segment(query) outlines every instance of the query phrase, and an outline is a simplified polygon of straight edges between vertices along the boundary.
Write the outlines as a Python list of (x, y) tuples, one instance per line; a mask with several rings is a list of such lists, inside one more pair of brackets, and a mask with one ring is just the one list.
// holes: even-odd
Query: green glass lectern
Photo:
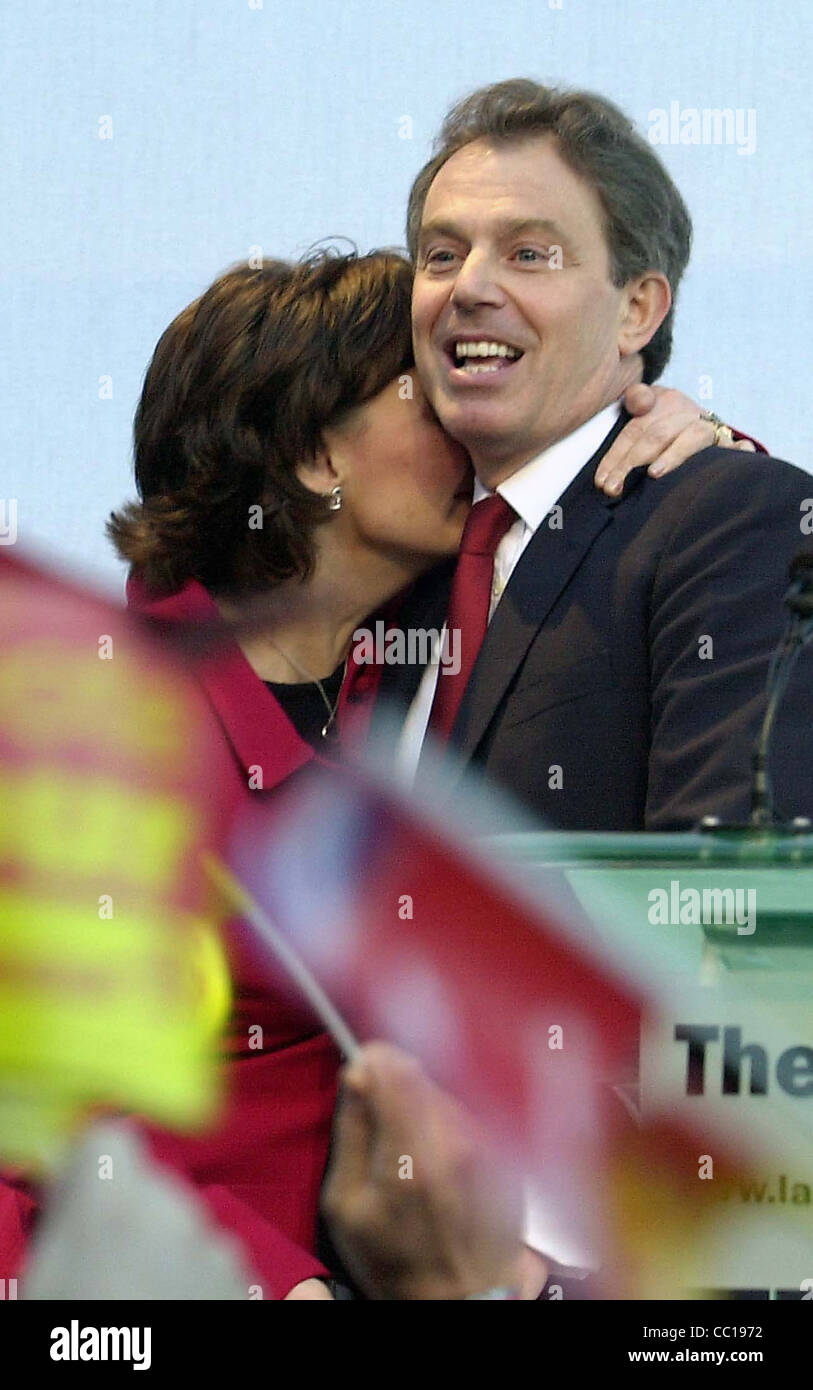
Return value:
[(666, 1111), (714, 1132), (735, 1148), (745, 1142), (757, 1157), (756, 1179), (733, 1193), (721, 1194), (726, 1220), (699, 1277), (704, 1287), (748, 1292), (751, 1297), (809, 1298), (813, 1289), (813, 835), (752, 831), (711, 831), (687, 834), (526, 833), (490, 837), (489, 845), (501, 860), (522, 869), (521, 875), (542, 891), (555, 878), (563, 878), (592, 923), (606, 955), (653, 1003), (642, 1026), (639, 1104), (643, 1114)]

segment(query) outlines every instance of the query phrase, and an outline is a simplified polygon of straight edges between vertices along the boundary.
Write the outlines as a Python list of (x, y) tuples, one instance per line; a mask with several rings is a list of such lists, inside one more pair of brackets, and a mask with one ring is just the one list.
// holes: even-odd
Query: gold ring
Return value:
[(719, 447), (721, 439), (725, 440), (726, 445), (731, 445), (734, 440), (733, 430), (726, 424), (713, 412), (706, 410), (700, 412), (699, 418), (710, 423), (714, 426), (714, 445)]

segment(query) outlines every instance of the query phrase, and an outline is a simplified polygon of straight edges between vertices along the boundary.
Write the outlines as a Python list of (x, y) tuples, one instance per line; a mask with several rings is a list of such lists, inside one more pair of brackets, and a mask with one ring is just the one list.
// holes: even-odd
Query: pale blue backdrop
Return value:
[(260, 246), (265, 254), (290, 256), (327, 234), (346, 235), (362, 247), (402, 243), (405, 196), (448, 104), (478, 84), (517, 75), (594, 88), (616, 99), (647, 132), (661, 109), (690, 136), (691, 110), (740, 112), (740, 141), (716, 144), (713, 121), (704, 144), (665, 144), (660, 151), (685, 194), (696, 221), (696, 249), (679, 305), (676, 352), (666, 380), (695, 395), (703, 389), (714, 410), (767, 440), (774, 452), (811, 469), (810, 290), (813, 281), (809, 0), (516, 0), (81, 0), (3, 0), (0, 33), (4, 237), (0, 297), (3, 404), (0, 413), (0, 498), (17, 498), (19, 537), (119, 591), (122, 572), (103, 536), (104, 517), (131, 492), (130, 428), (144, 368), (161, 329), (222, 268)]

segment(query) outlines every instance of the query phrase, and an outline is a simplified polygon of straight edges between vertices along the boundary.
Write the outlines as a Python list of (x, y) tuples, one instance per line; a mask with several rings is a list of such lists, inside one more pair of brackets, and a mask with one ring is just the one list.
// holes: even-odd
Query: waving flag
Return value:
[[(702, 1181), (702, 1157), (712, 1147), (719, 1175), (743, 1169), (730, 1157), (730, 1147), (660, 1115), (644, 1126), (623, 1099), (633, 1087), (643, 997), (607, 961), (592, 930), (554, 870), (533, 896), (481, 843), (466, 843), (450, 822), (405, 801), (365, 775), (321, 768), (269, 808), (259, 808), (238, 830), (231, 861), (235, 876), (272, 920), (258, 922), (265, 936), (284, 936), (280, 959), (293, 950), (319, 987), (305, 987), (315, 1008), (320, 1009), (318, 989), (331, 1000), (324, 1021), (340, 1042), (386, 1038), (418, 1057), (432, 1078), (467, 1106), (501, 1142), (507, 1166), (525, 1178), (530, 1207), (546, 1231), (545, 1254), (599, 1271), (591, 1287), (603, 1297), (676, 1297), (700, 1282), (704, 1231), (715, 1213), (710, 1185)], [(692, 1251), (690, 1261), (676, 1257), (677, 1250)]]
[(358, 775), (323, 769), (241, 827), (233, 862), (237, 877), (249, 888), (312, 971), (359, 1039), (386, 1038), (420, 1058), (432, 1078), (464, 1103), (501, 1138), (507, 1162), (533, 1179), (534, 1206), (547, 1212), (546, 1225), (571, 1251), (587, 1251), (599, 1263), (606, 1237), (603, 1149), (617, 1102), (611, 1084), (626, 1077), (637, 1047), (639, 1016), (637, 1000), (602, 963), (573, 904), (552, 908), (512, 890), (485, 857)]
[(217, 1099), (213, 1042), (228, 1006), (228, 982), (224, 959), (211, 919), (200, 857), (220, 847), (229, 810), (219, 800), (221, 750), (201, 701), (169, 654), (116, 607), (38, 571), (0, 551), (0, 1120), (0, 1161), (46, 1166), (87, 1108), (102, 1105), (137, 1110), (178, 1126), (204, 1121)]

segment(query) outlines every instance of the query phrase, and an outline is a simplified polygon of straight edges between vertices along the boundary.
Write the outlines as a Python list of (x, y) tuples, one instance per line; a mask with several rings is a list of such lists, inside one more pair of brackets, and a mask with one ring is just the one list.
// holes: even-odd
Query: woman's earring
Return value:
[(328, 496), (328, 500), (327, 505), (329, 510), (334, 511), (340, 510), (342, 506), (342, 493), (341, 486), (337, 485), (332, 490)]

